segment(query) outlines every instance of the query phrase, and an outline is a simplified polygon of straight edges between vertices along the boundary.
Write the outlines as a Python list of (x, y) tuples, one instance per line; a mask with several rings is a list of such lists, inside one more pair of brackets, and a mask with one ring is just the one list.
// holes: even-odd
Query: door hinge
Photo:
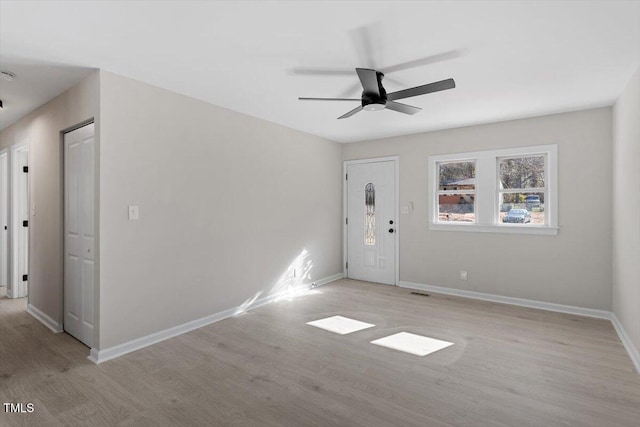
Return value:
[(28, 166), (23, 166), (23, 171), (24, 173), (28, 173)]
[(22, 281), (24, 282), (28, 280), (28, 276), (29, 275), (25, 274), (23, 275), (22, 276)]
[(345, 174), (345, 180), (348, 180), (348, 174)]
[(345, 218), (345, 224), (349, 225), (348, 224), (348, 218)]
[(345, 269), (348, 269), (348, 260), (345, 264)]
[(22, 226), (24, 227), (28, 227), (28, 220), (23, 220), (22, 222)]

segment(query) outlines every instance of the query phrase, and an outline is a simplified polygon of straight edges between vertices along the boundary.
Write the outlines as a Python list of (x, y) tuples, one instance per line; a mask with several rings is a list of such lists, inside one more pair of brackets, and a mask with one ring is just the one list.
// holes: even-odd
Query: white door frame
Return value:
[[(17, 191), (21, 176), (24, 172), (18, 164), (19, 160), (19, 152), (27, 151), (27, 168), (30, 162), (29, 159), (29, 143), (27, 139), (11, 146), (10, 157), (10, 214), (11, 216), (9, 233), (11, 260), (9, 285), (7, 291), (7, 295), (12, 298), (16, 298), (28, 296), (28, 292), (24, 287), (22, 279), (20, 276), (25, 273), (19, 271), (18, 265), (20, 261), (18, 231), (23, 227), (22, 222), (25, 218), (20, 218), (19, 214), (20, 204), (20, 195)], [(26, 199), (27, 213), (27, 221), (29, 221), (28, 236), (30, 236), (31, 217), (30, 192), (30, 180), (27, 175)], [(29, 274), (30, 237), (27, 237), (26, 270), (27, 277)], [(28, 289), (29, 277), (26, 282), (27, 289)]]
[(4, 243), (4, 248), (0, 249), (0, 253), (4, 253), (4, 260), (0, 259), (0, 263), (3, 263), (4, 267), (3, 277), (0, 275), (0, 286), (6, 286), (8, 291), (10, 276), (9, 272), (10, 268), (10, 251), (9, 238), (10, 214), (9, 210), (10, 202), (9, 204), (10, 184), (10, 166), (9, 152), (8, 148), (0, 150), (0, 159), (5, 157), (6, 165), (3, 177), (0, 177), (0, 181), (4, 181), (6, 187), (3, 195), (0, 187), (0, 197), (5, 200), (0, 200), (0, 208), (4, 207), (5, 211), (4, 213), (6, 222), (0, 222), (0, 233), (6, 231), (1, 227), (8, 226), (5, 234), (6, 240)]
[(399, 286), (399, 272), (400, 268), (399, 247), (400, 223), (399, 206), (399, 156), (388, 156), (383, 157), (353, 160), (347, 160), (343, 162), (343, 196), (343, 218), (342, 222), (343, 232), (343, 277), (347, 278), (348, 275), (346, 266), (348, 258), (348, 238), (347, 233), (348, 231), (346, 222), (347, 220), (348, 205), (347, 172), (349, 165), (360, 164), (384, 162), (390, 161), (394, 162), (395, 170), (395, 194), (394, 207), (396, 221), (395, 225), (395, 286)]

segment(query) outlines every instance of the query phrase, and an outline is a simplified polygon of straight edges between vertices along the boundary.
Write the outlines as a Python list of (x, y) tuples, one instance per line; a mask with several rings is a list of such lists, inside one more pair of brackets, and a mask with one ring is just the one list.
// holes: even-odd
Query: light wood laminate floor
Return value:
[[(33, 402), (36, 412), (29, 414), (0, 413), (1, 426), (119, 426), (390, 426), (640, 426), (640, 379), (609, 321), (434, 294), (429, 297), (411, 295), (410, 290), (343, 279), (317, 289), (316, 293), (274, 303), (96, 366), (87, 360), (88, 349), (67, 334), (53, 334), (25, 312), (26, 300), (0, 299), (0, 402)], [(401, 330), (452, 342), (453, 346), (423, 358), (368, 343)], [(377, 325), (373, 328), (342, 336), (304, 324), (311, 320), (340, 315)]]

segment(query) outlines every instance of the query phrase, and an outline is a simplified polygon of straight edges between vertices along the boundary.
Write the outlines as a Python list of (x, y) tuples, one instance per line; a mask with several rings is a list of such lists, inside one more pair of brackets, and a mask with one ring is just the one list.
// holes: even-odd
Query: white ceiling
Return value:
[[(640, 63), (640, 1), (417, 2), (173, 2), (169, 1), (121, 2), (14, 2), (0, 1), (0, 69), (17, 73), (14, 82), (0, 81), (0, 95), (6, 106), (0, 114), (0, 130), (80, 80), (90, 69), (99, 68), (286, 126), (343, 143), (609, 105), (614, 102)], [(358, 103), (297, 101), (298, 96), (325, 97), (344, 96), (347, 89), (358, 83), (357, 75), (311, 75), (300, 72), (310, 68), (348, 70), (357, 67), (380, 68), (439, 55), (445, 57), (442, 61), (425, 60), (426, 65), (387, 74), (384, 84), (388, 92), (453, 77), (457, 88), (401, 101), (424, 109), (413, 117), (391, 111), (362, 112), (346, 120), (335, 120)], [(349, 97), (360, 97), (356, 89)]]

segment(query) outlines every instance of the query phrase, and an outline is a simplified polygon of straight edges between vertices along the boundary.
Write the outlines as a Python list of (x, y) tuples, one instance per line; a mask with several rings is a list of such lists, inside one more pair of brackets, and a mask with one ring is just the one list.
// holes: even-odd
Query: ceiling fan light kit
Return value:
[(342, 119), (350, 117), (363, 110), (370, 111), (376, 111), (387, 109), (411, 115), (421, 111), (421, 108), (400, 103), (394, 101), (401, 99), (422, 95), (439, 91), (455, 88), (455, 82), (452, 78), (420, 86), (394, 92), (388, 94), (382, 84), (384, 76), (382, 72), (371, 69), (360, 68), (356, 68), (356, 72), (363, 88), (361, 99), (341, 98), (312, 98), (300, 97), (299, 100), (326, 101), (360, 101), (361, 105), (337, 118)]

